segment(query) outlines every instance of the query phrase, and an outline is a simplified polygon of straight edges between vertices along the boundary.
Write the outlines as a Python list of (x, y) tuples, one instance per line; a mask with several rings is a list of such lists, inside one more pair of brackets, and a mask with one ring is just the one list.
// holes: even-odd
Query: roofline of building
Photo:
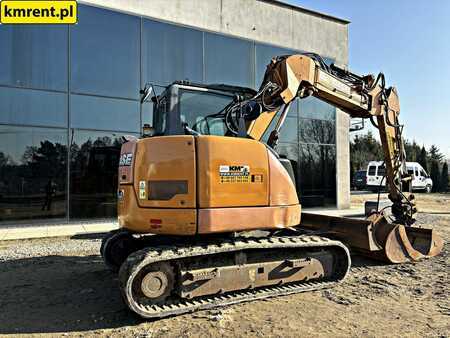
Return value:
[(300, 6), (290, 3), (285, 0), (258, 0), (260, 1), (273, 4), (279, 6), (285, 7), (290, 9), (309, 14), (323, 18), (341, 23), (346, 25), (350, 23), (351, 21), (324, 13), (305, 8), (305, 7)]

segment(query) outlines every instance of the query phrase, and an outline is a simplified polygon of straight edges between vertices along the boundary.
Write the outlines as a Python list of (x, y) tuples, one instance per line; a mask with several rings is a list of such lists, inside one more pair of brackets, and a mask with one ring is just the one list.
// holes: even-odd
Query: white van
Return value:
[[(416, 162), (406, 162), (407, 169), (409, 174), (412, 175), (412, 189), (424, 191), (430, 193), (433, 185), (433, 181), (420, 164)], [(367, 172), (367, 188), (372, 191), (377, 191), (380, 186), (382, 178), (385, 174), (385, 167), (382, 161), (372, 161), (368, 163)], [(386, 178), (384, 178), (382, 186), (385, 187), (386, 183)]]

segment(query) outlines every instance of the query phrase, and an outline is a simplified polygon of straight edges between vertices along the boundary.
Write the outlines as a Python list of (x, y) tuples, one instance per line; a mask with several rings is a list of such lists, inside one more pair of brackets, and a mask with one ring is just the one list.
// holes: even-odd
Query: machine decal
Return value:
[(220, 165), (219, 168), (220, 183), (247, 183), (251, 182), (250, 177), (250, 167), (247, 165)]
[(119, 201), (123, 200), (124, 195), (124, 191), (123, 189), (119, 189), (117, 195)]
[(139, 184), (139, 198), (142, 199), (146, 199), (147, 196), (146, 191), (146, 181), (140, 181)]
[(133, 153), (125, 153), (120, 156), (119, 165), (120, 166), (131, 166), (133, 157)]

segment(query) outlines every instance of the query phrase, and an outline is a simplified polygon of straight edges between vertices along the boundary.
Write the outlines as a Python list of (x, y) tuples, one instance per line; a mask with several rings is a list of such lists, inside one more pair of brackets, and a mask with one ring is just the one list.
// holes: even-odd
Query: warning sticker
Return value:
[(144, 181), (140, 181), (139, 184), (139, 198), (142, 199), (146, 199), (146, 182)]
[(250, 183), (250, 167), (247, 165), (220, 165), (219, 168), (220, 183)]

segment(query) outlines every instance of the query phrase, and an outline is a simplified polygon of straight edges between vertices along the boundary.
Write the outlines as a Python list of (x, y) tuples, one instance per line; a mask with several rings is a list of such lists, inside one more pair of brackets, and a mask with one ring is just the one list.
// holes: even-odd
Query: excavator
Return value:
[[(440, 254), (443, 246), (443, 239), (431, 229), (414, 226), (417, 209), (411, 190), (411, 179), (406, 169), (398, 93), (394, 87), (386, 87), (384, 74), (360, 76), (342, 67), (326, 64), (317, 53), (275, 56), (268, 65), (259, 90), (225, 85), (204, 85), (184, 81), (174, 82), (157, 95), (153, 86), (147, 84), (141, 92), (143, 103), (153, 94), (153, 126), (147, 129), (140, 138), (125, 135), (119, 161), (118, 218), (120, 229), (107, 234), (103, 240), (100, 251), (107, 266), (118, 272), (119, 285), (125, 303), (132, 311), (145, 318), (158, 318), (265, 298), (332, 287), (346, 278), (351, 264), (350, 251), (390, 263), (412, 262)], [(302, 99), (310, 96), (315, 97), (336, 107), (351, 117), (370, 119), (379, 132), (384, 154), (385, 177), (392, 207), (378, 210), (365, 219), (325, 216), (302, 211), (296, 186), (291, 162), (277, 153), (277, 144), (290, 107), (297, 98)]]

